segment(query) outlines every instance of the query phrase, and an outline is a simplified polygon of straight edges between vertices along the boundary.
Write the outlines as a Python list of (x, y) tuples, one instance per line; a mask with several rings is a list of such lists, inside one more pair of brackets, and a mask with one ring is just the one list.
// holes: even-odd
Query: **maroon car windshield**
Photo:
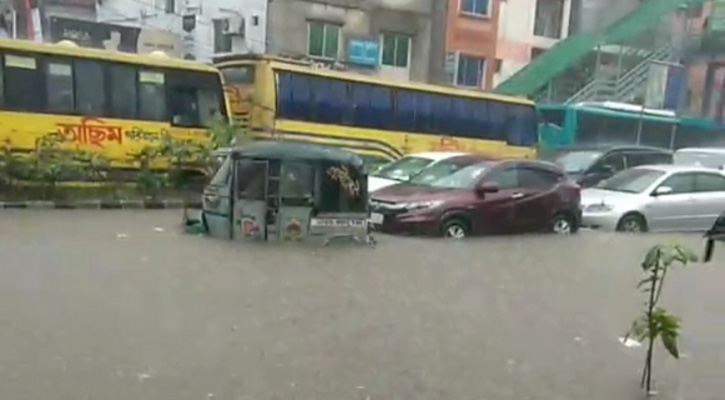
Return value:
[(428, 186), (439, 180), (449, 176), (464, 168), (481, 161), (478, 159), (474, 159), (467, 157), (463, 158), (457, 158), (441, 161), (423, 169), (416, 175), (410, 179), (410, 183), (415, 184)]
[(431, 183), (430, 186), (444, 188), (462, 189), (467, 188), (472, 188), (476, 182), (486, 170), (487, 170), (491, 163), (480, 163), (474, 165), (468, 166), (459, 170), (452, 174), (441, 178)]

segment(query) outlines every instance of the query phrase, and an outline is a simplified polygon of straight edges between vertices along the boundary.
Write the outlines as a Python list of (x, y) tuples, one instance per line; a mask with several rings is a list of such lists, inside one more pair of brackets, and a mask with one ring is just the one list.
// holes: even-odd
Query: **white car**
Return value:
[(383, 166), (368, 177), (368, 192), (370, 193), (392, 185), (407, 181), (422, 170), (441, 161), (466, 154), (458, 152), (426, 152), (405, 156), (395, 161)]
[(683, 148), (676, 151), (673, 156), (674, 164), (681, 165), (692, 165), (720, 169), (724, 169), (725, 165), (725, 148)]
[(583, 190), (581, 195), (582, 225), (600, 229), (634, 232), (655, 231), (708, 231), (725, 208), (725, 173), (717, 169), (694, 166), (672, 165), (659, 165), (657, 166), (643, 166), (625, 170), (602, 182), (596, 187)]

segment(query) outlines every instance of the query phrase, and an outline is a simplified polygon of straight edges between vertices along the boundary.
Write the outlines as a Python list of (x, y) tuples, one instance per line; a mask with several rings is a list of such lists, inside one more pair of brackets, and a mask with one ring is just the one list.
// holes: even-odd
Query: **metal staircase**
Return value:
[(601, 32), (577, 34), (561, 41), (494, 89), (496, 93), (530, 97), (539, 103), (574, 103), (584, 101), (600, 101), (604, 100), (629, 101), (641, 94), (646, 87), (650, 66), (654, 63), (668, 61), (672, 55), (672, 39), (668, 30), (670, 18), (678, 10), (702, 3), (707, 0), (645, 0), (638, 8)]
[(671, 46), (666, 46), (653, 52), (638, 64), (624, 73), (620, 76), (613, 79), (599, 78), (596, 77), (574, 94), (561, 102), (567, 104), (592, 101), (605, 101), (610, 100), (624, 102), (630, 102), (640, 95), (644, 95), (648, 81), (651, 65), (658, 62), (665, 62), (669, 60), (671, 56)]

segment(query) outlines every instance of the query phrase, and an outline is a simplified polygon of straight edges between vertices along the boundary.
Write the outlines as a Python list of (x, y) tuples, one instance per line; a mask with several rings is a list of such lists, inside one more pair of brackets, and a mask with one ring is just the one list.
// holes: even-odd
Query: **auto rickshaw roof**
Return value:
[(351, 152), (330, 147), (311, 144), (306, 144), (290, 142), (279, 142), (277, 143), (257, 143), (242, 147), (237, 148), (233, 150), (234, 155), (243, 157), (267, 159), (294, 160), (319, 161), (326, 161), (348, 165), (357, 168), (364, 168), (364, 162), (362, 158)]

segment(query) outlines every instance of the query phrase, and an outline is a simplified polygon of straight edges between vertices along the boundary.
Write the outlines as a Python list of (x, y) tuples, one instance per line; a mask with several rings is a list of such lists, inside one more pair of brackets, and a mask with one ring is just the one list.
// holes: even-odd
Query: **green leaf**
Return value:
[(661, 334), (662, 343), (667, 350), (674, 358), (679, 359), (679, 353), (677, 345), (677, 336), (669, 334), (663, 331)]
[(651, 248), (647, 253), (641, 265), (644, 271), (650, 270), (656, 266), (661, 256), (662, 246), (658, 245)]
[(683, 246), (678, 245), (674, 247), (676, 248), (676, 250), (681, 256), (685, 261), (682, 263), (685, 264), (685, 265), (690, 262), (698, 262), (699, 259), (697, 255), (691, 250), (690, 249)]
[(626, 335), (627, 337), (631, 336), (640, 341), (646, 338), (649, 334), (649, 325), (647, 319), (647, 315), (641, 317), (634, 321), (630, 329), (630, 332)]

